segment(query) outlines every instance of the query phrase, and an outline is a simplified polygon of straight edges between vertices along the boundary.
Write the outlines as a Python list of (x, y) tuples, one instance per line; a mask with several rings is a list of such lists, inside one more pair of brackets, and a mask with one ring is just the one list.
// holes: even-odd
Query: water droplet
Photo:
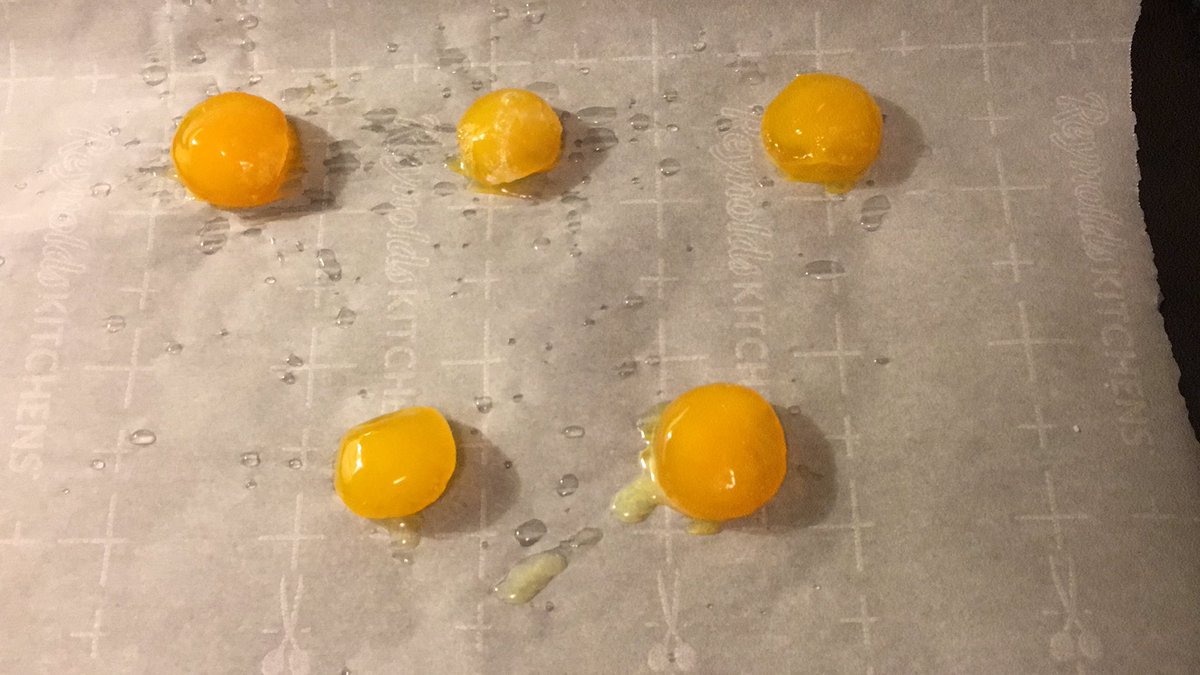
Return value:
[(1078, 425), (1073, 425), (1071, 430), (1075, 433), (1080, 433), (1082, 428)]
[(222, 338), (226, 337), (231, 334), (230, 333), (226, 328), (222, 328), (218, 330), (217, 335)]
[(237, 22), (244, 30), (251, 30), (257, 27), (259, 23), (259, 19), (255, 15), (249, 14), (245, 14), (238, 17)]
[(542, 250), (550, 246), (551, 242), (550, 238), (543, 237), (539, 237), (533, 241), (533, 246), (534, 250)]
[(244, 452), (240, 458), (240, 463), (246, 467), (256, 467), (260, 465), (261, 461), (260, 453), (255, 452)]
[(385, 46), (386, 51), (389, 53), (395, 53), (399, 50), (399, 45), (394, 42), (388, 42)]
[(497, 20), (503, 20), (509, 18), (510, 14), (510, 10), (506, 7), (502, 6), (492, 6), (492, 13), (493, 17)]
[(589, 148), (595, 152), (600, 152), (605, 151), (615, 146), (619, 142), (615, 133), (610, 129), (603, 127), (598, 127), (589, 129), (583, 138), (579, 140), (579, 147), (584, 147)]
[(585, 431), (584, 427), (577, 425), (570, 425), (563, 428), (562, 433), (568, 438), (577, 439), (582, 437), (585, 435)]
[(155, 443), (157, 439), (156, 435), (153, 431), (146, 429), (139, 429), (132, 432), (128, 437), (129, 442), (134, 445), (141, 446), (147, 446)]
[(740, 82), (753, 85), (761, 84), (765, 79), (765, 75), (762, 70), (758, 61), (745, 57), (741, 57), (726, 65), (735, 71), (738, 75)]
[(652, 122), (650, 116), (642, 113), (638, 113), (631, 116), (629, 119), (630, 126), (637, 131), (643, 131), (649, 128)]
[(881, 356), (874, 359), (874, 363), (878, 365), (886, 365), (890, 363), (891, 359), (885, 356)]
[(292, 367), (301, 367), (304, 363), (303, 359), (297, 355), (292, 353), (285, 360), (286, 364)]
[(168, 342), (165, 348), (166, 353), (173, 355), (177, 355), (182, 352), (184, 346), (180, 343), (172, 341), (173, 342)]
[(246, 52), (251, 52), (255, 50), (256, 46), (255, 41), (248, 39), (243, 39), (240, 44), (241, 49)]
[(615, 120), (617, 114), (616, 109), (612, 107), (593, 106), (582, 109), (576, 113), (577, 118), (582, 122), (592, 125), (601, 125), (609, 123)]
[(677, 90), (672, 89), (668, 89), (663, 92), (662, 98), (668, 103), (672, 103), (678, 100), (679, 94)]
[(285, 384), (290, 385), (296, 383), (296, 378), (293, 372), (289, 371), (285, 371), (279, 380)]
[(221, 93), (221, 92), (217, 84), (214, 83), (207, 86), (205, 90), (206, 96), (215, 96)]
[(361, 72), (353, 72), (349, 74), (348, 78), (349, 82), (356, 83), (362, 80), (362, 76)]
[(462, 68), (469, 65), (466, 54), (460, 48), (447, 48), (438, 50), (436, 65), (438, 69), (449, 69), (455, 73), (459, 72)]
[(27, 183), (23, 182), (19, 182), (14, 184), (14, 188), (19, 191), (27, 188)]
[(245, 489), (253, 489), (257, 487), (257, 482), (253, 479), (249, 479), (244, 484)]
[(551, 601), (546, 601), (545, 606), (544, 604), (545, 610), (545, 611), (550, 612), (552, 612), (555, 608), (555, 604)]
[(523, 547), (531, 546), (539, 541), (547, 532), (547, 528), (543, 521), (536, 519), (531, 519), (515, 527), (513, 534), (518, 543)]
[(583, 255), (583, 251), (582, 250), (577, 243), (572, 243), (571, 247), (568, 252), (569, 256), (573, 258), (577, 258)]
[(316, 258), (320, 269), (324, 271), (329, 280), (335, 282), (340, 281), (342, 277), (342, 269), (333, 249), (323, 248), (316, 251)]
[(295, 457), (288, 460), (287, 464), (289, 468), (296, 470), (303, 468), (303, 463), (302, 459), (298, 457)]
[(672, 176), (678, 173), (681, 168), (681, 165), (679, 161), (673, 158), (665, 158), (659, 164), (659, 169), (663, 176)]
[(525, 14), (524, 18), (526, 22), (534, 25), (539, 24), (543, 21), (545, 15), (547, 3), (543, 0), (533, 0), (535, 1), (525, 3)]
[(815, 260), (806, 264), (803, 269), (805, 276), (810, 276), (815, 279), (820, 281), (836, 279), (845, 275), (846, 271), (844, 267), (840, 262), (833, 260)]
[(731, 129), (733, 125), (732, 119), (722, 117), (716, 120), (716, 129), (720, 132), (725, 132)]
[(197, 51), (190, 57), (190, 61), (194, 64), (202, 64), (206, 62), (207, 58), (206, 54), (202, 51)]
[(579, 483), (578, 478), (573, 474), (565, 474), (559, 479), (556, 491), (559, 496), (563, 497), (571, 495), (578, 489)]
[(126, 326), (126, 318), (120, 315), (111, 315), (103, 319), (103, 325), (106, 331), (110, 333), (116, 333), (122, 331)]
[(637, 372), (638, 366), (637, 362), (632, 360), (628, 360), (623, 362), (617, 367), (616, 372), (621, 379), (625, 379), (632, 376)]
[(584, 154), (582, 152), (574, 151), (568, 154), (568, 160), (573, 163), (581, 162), (584, 158)]
[(661, 362), (661, 357), (655, 354), (651, 354), (644, 357), (643, 362), (648, 366), (658, 366)]
[(633, 309), (637, 309), (642, 307), (645, 303), (644, 297), (636, 294), (631, 294), (624, 297), (623, 304), (626, 308)]
[(356, 155), (350, 152), (341, 152), (323, 160), (323, 164), (327, 169), (330, 174), (342, 174), (351, 173), (361, 167), (361, 163)]
[(272, 285), (276, 283), (277, 279), (273, 276), (268, 276), (264, 278), (264, 283), (268, 285)]
[(554, 98), (559, 96), (560, 91), (558, 86), (553, 83), (542, 81), (538, 81), (529, 84), (524, 88), (544, 98)]
[(227, 242), (229, 229), (229, 221), (223, 217), (215, 217), (206, 221), (202, 227), (197, 233), (200, 251), (206, 255), (211, 255), (221, 250)]
[(868, 231), (872, 232), (878, 230), (882, 224), (885, 215), (890, 211), (891, 205), (887, 195), (875, 195), (864, 201), (862, 208), (860, 220), (861, 225)]
[(168, 76), (168, 72), (166, 68), (158, 64), (150, 64), (143, 68), (141, 72), (144, 82), (150, 86), (157, 86), (166, 80)]
[(676, 132), (678, 131), (680, 127), (678, 125), (674, 124), (667, 124), (666, 127), (665, 127), (667, 131), (672, 132)]
[(248, 85), (256, 85), (262, 81), (262, 75), (258, 74), (252, 74), (248, 79)]
[(453, 183), (446, 181), (442, 181), (435, 184), (433, 188), (434, 193), (439, 196), (448, 196), (456, 191), (456, 187)]
[(579, 73), (586, 76), (586, 75), (590, 74), (591, 70), (590, 67), (584, 66), (582, 66), (578, 68)]
[(462, 215), (465, 217), (472, 217), (477, 214), (477, 210), (473, 208), (468, 208), (463, 210)]
[(93, 459), (90, 463), (91, 468), (98, 471), (105, 469), (106, 465), (105, 460), (97, 458), (98, 459)]
[(307, 98), (315, 93), (315, 88), (311, 85), (303, 87), (293, 87), (284, 89), (280, 93), (280, 100), (284, 102), (289, 102), (300, 101)]
[(758, 184), (760, 187), (769, 188), (775, 186), (775, 181), (768, 177), (763, 177), (759, 179)]
[(751, 107), (751, 112), (755, 115), (761, 116), (763, 114), (764, 110), (763, 106), (757, 104)]
[(799, 405), (794, 405), (787, 408), (787, 412), (792, 415), (797, 415), (801, 414), (802, 410)]
[(522, 393), (517, 393), (512, 396), (512, 401), (516, 403), (522, 402), (524, 397)]
[(356, 312), (346, 307), (341, 307), (335, 318), (335, 325), (342, 327), (347, 327), (352, 325), (355, 323), (357, 316)]
[(487, 413), (491, 411), (493, 406), (493, 402), (491, 398), (487, 396), (481, 396), (474, 399), (476, 409), (481, 413)]

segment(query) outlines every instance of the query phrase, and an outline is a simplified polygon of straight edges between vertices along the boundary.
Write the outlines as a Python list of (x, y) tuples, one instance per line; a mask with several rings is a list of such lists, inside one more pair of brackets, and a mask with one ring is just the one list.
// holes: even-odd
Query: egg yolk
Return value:
[(839, 76), (821, 73), (799, 75), (766, 107), (762, 119), (762, 139), (769, 156), (781, 171), (793, 180), (823, 184), (828, 192), (836, 194), (849, 191), (867, 170), (878, 154), (881, 142), (883, 119), (878, 107), (869, 93), (858, 83)]
[(219, 207), (238, 208), (261, 206), (276, 200), (298, 156), (298, 143), (292, 128), (282, 111), (274, 104), (260, 97), (240, 92), (228, 92), (211, 97), (191, 109), (180, 123), (173, 140), (171, 152), (176, 171), (181, 181), (196, 197)]
[(363, 423), (350, 429), (343, 438), (335, 467), (335, 489), (348, 508), (357, 515), (371, 519), (403, 518), (417, 513), (437, 500), (443, 493), (456, 467), (456, 446), (448, 423), (438, 411), (427, 407), (413, 407), (399, 410)]
[(693, 534), (712, 534), (718, 532), (723, 521), (747, 516), (766, 504), (778, 491), (786, 473), (787, 450), (782, 426), (772, 407), (755, 391), (735, 384), (717, 383), (695, 388), (648, 414), (638, 423), (648, 447), (640, 454), (644, 473), (617, 493), (611, 506), (616, 517), (626, 522), (644, 521), (659, 503), (666, 503), (694, 520), (687, 528)]
[(457, 129), (461, 172), (484, 186), (503, 185), (552, 168), (558, 162), (562, 140), (562, 125), (557, 115), (547, 102), (532, 92), (518, 89), (503, 89), (481, 96), (464, 112)]

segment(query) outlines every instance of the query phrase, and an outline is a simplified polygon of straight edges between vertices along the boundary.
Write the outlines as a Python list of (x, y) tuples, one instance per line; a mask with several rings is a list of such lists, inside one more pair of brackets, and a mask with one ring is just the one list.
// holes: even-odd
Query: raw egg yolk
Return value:
[(448, 423), (438, 411), (427, 407), (413, 407), (399, 410), (363, 423), (349, 430), (342, 440), (335, 468), (335, 489), (348, 508), (357, 515), (371, 519), (401, 518), (415, 514), (436, 501), (443, 493), (456, 467), (456, 446)]
[(780, 170), (793, 180), (823, 184), (828, 192), (836, 194), (849, 191), (867, 170), (878, 154), (882, 136), (882, 115), (871, 95), (858, 83), (839, 76), (822, 73), (800, 74), (766, 107), (762, 120), (762, 137), (767, 153)]
[(503, 185), (552, 168), (558, 161), (562, 140), (562, 125), (557, 115), (547, 102), (532, 92), (518, 89), (503, 89), (480, 96), (465, 112), (458, 125), (457, 135), (462, 173), (485, 186)]
[(172, 158), (180, 181), (197, 197), (218, 207), (239, 208), (260, 206), (276, 200), (298, 154), (295, 134), (282, 111), (274, 104), (260, 97), (240, 92), (228, 92), (211, 97), (192, 108), (180, 122), (172, 143)]
[(681, 395), (663, 409), (657, 426), (650, 438), (651, 461), (648, 468), (669, 504), (684, 514), (698, 520), (719, 522), (749, 515), (768, 502), (780, 488), (786, 472), (786, 446), (783, 428), (771, 405), (752, 389), (733, 384), (717, 383), (695, 388)]

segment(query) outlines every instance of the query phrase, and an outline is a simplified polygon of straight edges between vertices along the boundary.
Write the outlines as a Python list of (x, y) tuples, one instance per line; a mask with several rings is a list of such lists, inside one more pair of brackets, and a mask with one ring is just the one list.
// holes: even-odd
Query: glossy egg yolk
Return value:
[(485, 186), (498, 186), (549, 170), (557, 163), (561, 149), (562, 127), (560, 120), (548, 103), (532, 92), (518, 89), (503, 89), (480, 96), (466, 111), (459, 122), (457, 133), (462, 173)]
[(198, 198), (219, 207), (240, 208), (260, 206), (276, 200), (298, 154), (295, 135), (283, 112), (274, 104), (260, 97), (238, 92), (228, 92), (211, 97), (191, 109), (180, 123), (173, 140), (171, 152), (176, 171), (182, 183)]
[(363, 423), (349, 430), (343, 438), (335, 467), (335, 489), (348, 508), (357, 515), (372, 519), (400, 518), (418, 513), (441, 496), (456, 467), (456, 446), (448, 423), (438, 411), (427, 407), (413, 407), (399, 410)]
[(882, 137), (882, 116), (873, 98), (861, 85), (849, 79), (825, 73), (799, 75), (767, 106), (762, 118), (762, 139), (769, 156), (781, 171), (793, 180), (823, 184), (830, 193), (843, 193), (851, 189), (867, 170), (878, 154)]
[(719, 522), (749, 515), (768, 502), (780, 488), (785, 475), (787, 454), (783, 428), (771, 405), (753, 390), (735, 384), (717, 383), (695, 388), (678, 397), (663, 409), (657, 426), (649, 440), (652, 459), (648, 468), (669, 504), (684, 514), (698, 520)]

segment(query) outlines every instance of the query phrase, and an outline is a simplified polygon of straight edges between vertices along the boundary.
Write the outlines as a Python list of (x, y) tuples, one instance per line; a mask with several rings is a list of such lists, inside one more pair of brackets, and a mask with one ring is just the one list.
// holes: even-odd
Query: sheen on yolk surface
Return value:
[(769, 501), (780, 488), (786, 472), (786, 445), (782, 425), (769, 403), (753, 390), (733, 384), (718, 383), (698, 387), (683, 394), (666, 406), (650, 441), (653, 458), (650, 471), (669, 503), (685, 515), (705, 521), (723, 521), (749, 515)]
[(415, 514), (431, 504), (442, 494), (455, 469), (456, 463), (456, 446), (448, 423), (437, 410), (426, 407), (414, 407), (399, 410), (363, 423), (349, 430), (342, 441), (335, 467), (335, 489), (350, 510), (360, 516), (372, 519), (399, 518)]
[(465, 112), (458, 125), (457, 133), (462, 173), (486, 186), (503, 185), (552, 168), (559, 159), (562, 134), (561, 122), (549, 104), (532, 92), (518, 89), (502, 89), (480, 96)]
[(294, 132), (282, 111), (272, 103), (259, 97), (239, 92), (230, 92), (213, 96), (191, 109), (179, 124), (172, 145), (172, 157), (181, 182), (198, 198), (220, 207), (241, 208), (264, 205), (278, 198), (281, 187), (293, 166), (297, 143)]
[(882, 116), (873, 98), (862, 86), (849, 79), (825, 73), (812, 73), (798, 76), (766, 107), (762, 120), (762, 139), (768, 154), (780, 170), (793, 180), (823, 184), (830, 193), (845, 193), (860, 179), (877, 156), (882, 140)]

